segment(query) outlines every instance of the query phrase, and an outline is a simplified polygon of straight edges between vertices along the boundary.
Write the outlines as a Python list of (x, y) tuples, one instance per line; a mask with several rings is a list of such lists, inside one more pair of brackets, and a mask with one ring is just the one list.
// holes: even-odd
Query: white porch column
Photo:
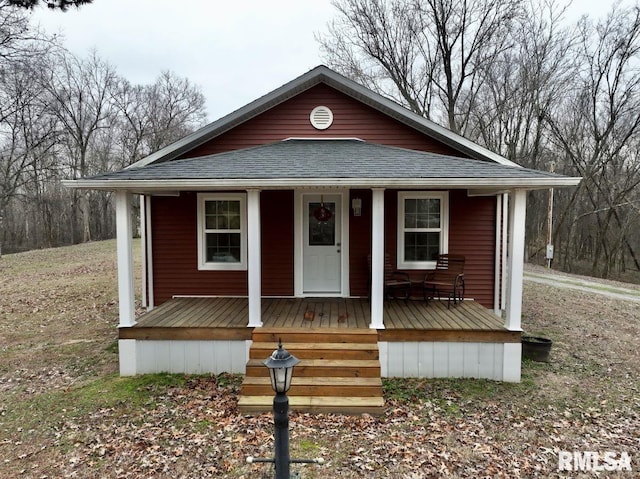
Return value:
[(500, 305), (500, 310), (506, 310), (507, 280), (507, 274), (508, 255), (507, 251), (508, 237), (508, 227), (509, 193), (503, 193), (502, 198), (502, 220), (503, 218), (502, 227), (502, 258), (501, 265), (502, 263), (501, 280)]
[(495, 233), (494, 280), (494, 314), (501, 318), (500, 300), (501, 300), (500, 294), (501, 288), (501, 257), (504, 246), (501, 242), (502, 238), (501, 234), (503, 221), (502, 214), (502, 195), (496, 195), (496, 229)]
[(146, 227), (146, 195), (140, 195), (140, 216), (139, 220), (140, 222), (139, 229), (140, 227), (141, 253), (141, 300), (143, 309), (148, 307), (147, 296), (147, 270), (146, 266), (147, 254), (146, 248), (147, 244)]
[(523, 290), (523, 272), (525, 237), (526, 197), (526, 190), (515, 190), (511, 193), (509, 213), (509, 240), (507, 288), (507, 297), (506, 318), (505, 327), (512, 331), (521, 331), (522, 294)]
[(262, 327), (261, 314), (261, 242), (260, 219), (260, 190), (256, 189), (251, 189), (247, 191), (248, 254), (248, 298), (249, 318), (248, 327)]
[(151, 216), (152, 212), (151, 207), (151, 196), (145, 196), (145, 216), (146, 224), (144, 225), (146, 233), (146, 246), (145, 271), (142, 272), (146, 274), (148, 297), (148, 301), (147, 308), (149, 312), (155, 308), (154, 292), (153, 258), (153, 251), (152, 247), (153, 243), (152, 232), (152, 221)]
[(372, 278), (370, 299), (371, 307), (371, 321), (370, 328), (375, 329), (384, 329), (383, 317), (384, 291), (384, 188), (372, 188), (372, 233), (371, 256), (371, 274)]
[(135, 306), (133, 262), (132, 241), (131, 194), (127, 191), (117, 191), (115, 196), (116, 208), (117, 259), (118, 273), (119, 315), (119, 327), (125, 327), (133, 326), (135, 323)]

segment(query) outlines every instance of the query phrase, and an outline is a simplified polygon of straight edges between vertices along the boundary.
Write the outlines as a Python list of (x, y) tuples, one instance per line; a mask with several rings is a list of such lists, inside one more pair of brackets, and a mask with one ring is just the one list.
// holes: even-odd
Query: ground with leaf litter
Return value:
[[(236, 410), (240, 376), (198, 376), (158, 375), (119, 379), (117, 374), (115, 244), (111, 241), (0, 257), (0, 478), (197, 478), (216, 477), (249, 478), (273, 477), (267, 464), (245, 464), (246, 456), (269, 457), (273, 450), (271, 415), (242, 416)], [(526, 282), (522, 324), (527, 334), (549, 336), (554, 342), (550, 363), (525, 362), (520, 385), (474, 380), (390, 380), (385, 382), (387, 406), (383, 417), (291, 414), (291, 456), (305, 458), (323, 457), (323, 466), (291, 466), (303, 478), (345, 477), (362, 478), (597, 477), (588, 473), (557, 472), (559, 451), (627, 452), (632, 458), (633, 473), (602, 472), (598, 477), (639, 477), (640, 466), (640, 303), (615, 300), (594, 294)]]

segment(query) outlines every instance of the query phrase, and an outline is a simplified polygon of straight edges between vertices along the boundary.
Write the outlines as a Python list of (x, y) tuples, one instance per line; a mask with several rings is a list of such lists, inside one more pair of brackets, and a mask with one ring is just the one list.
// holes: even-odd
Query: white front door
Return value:
[(342, 275), (341, 260), (342, 240), (341, 221), (341, 195), (337, 194), (320, 195), (316, 194), (303, 194), (302, 210), (303, 219), (302, 232), (303, 244), (302, 248), (303, 294), (316, 294), (325, 295), (334, 294), (339, 295), (342, 290), (341, 279)]

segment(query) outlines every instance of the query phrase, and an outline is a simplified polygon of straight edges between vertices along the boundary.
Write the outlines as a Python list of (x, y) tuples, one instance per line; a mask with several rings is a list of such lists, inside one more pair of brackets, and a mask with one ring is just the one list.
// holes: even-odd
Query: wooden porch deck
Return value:
[[(501, 321), (493, 313), (474, 301), (468, 300), (447, 309), (446, 302), (432, 301), (428, 304), (418, 301), (389, 300), (384, 303), (384, 322), (386, 329), (378, 331), (379, 341), (509, 342), (520, 343), (520, 333), (506, 330)], [(205, 340), (210, 339), (251, 340), (253, 328), (248, 328), (248, 299), (224, 297), (179, 297), (170, 300), (151, 311), (140, 316), (135, 326), (119, 330), (119, 339), (160, 340)], [(262, 319), (264, 328), (309, 329), (339, 328), (358, 329), (369, 329), (370, 319), (370, 304), (366, 298), (262, 298)]]

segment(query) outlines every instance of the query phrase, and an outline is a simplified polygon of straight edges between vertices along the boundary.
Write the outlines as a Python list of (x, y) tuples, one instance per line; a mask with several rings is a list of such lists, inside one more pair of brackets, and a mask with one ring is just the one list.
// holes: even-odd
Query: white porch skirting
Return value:
[[(463, 378), (480, 378), (511, 382), (520, 382), (521, 343), (428, 342), (379, 342), (381, 373), (382, 377)], [(193, 374), (245, 373), (251, 341), (243, 340), (140, 340), (124, 339), (119, 341), (120, 375), (125, 376), (163, 372)]]
[(457, 378), (470, 378), (487, 379), (510, 382), (520, 382), (521, 376), (521, 343), (457, 342), (379, 342), (382, 377)]
[(193, 374), (205, 374), (209, 373), (218, 374), (224, 372), (245, 374), (249, 353), (249, 347), (252, 341), (240, 340), (142, 340), (120, 339), (119, 347), (120, 376), (127, 376), (163, 372)]

